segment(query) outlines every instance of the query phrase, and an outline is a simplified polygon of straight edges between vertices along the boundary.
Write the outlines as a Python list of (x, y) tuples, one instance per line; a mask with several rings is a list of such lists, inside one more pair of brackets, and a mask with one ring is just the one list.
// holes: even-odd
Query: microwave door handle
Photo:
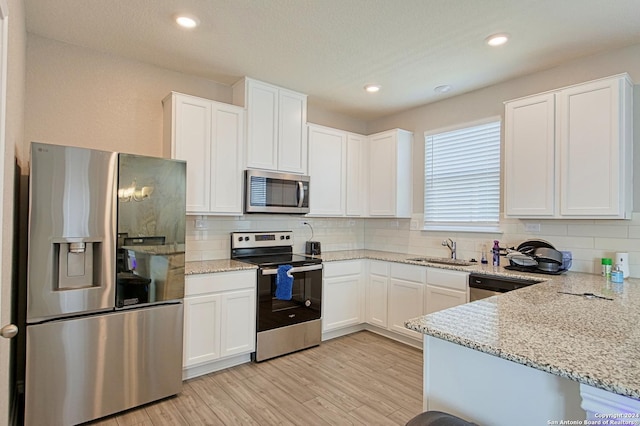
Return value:
[(297, 207), (299, 207), (299, 208), (303, 206), (304, 199), (305, 197), (305, 193), (303, 183), (304, 182), (298, 181), (298, 203)]

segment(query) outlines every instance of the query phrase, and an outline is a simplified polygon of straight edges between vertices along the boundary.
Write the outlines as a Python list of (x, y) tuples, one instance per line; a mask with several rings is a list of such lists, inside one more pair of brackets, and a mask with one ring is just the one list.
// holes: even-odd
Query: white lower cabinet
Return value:
[(234, 364), (219, 363), (238, 355), (246, 355), (244, 359), (235, 363), (246, 362), (250, 353), (255, 350), (256, 298), (256, 270), (248, 270), (196, 275), (190, 275), (185, 278), (183, 364), (183, 377), (189, 378), (221, 369)]
[(325, 332), (349, 326), (361, 324), (364, 320), (364, 296), (363, 268), (361, 260), (350, 260), (348, 261), (328, 262), (324, 264), (323, 295), (323, 312), (322, 331)]
[(404, 325), (404, 321), (420, 316), (424, 314), (424, 292), (427, 276), (427, 268), (424, 267), (395, 263), (390, 264), (390, 273), (388, 299), (389, 330), (415, 338), (422, 339), (422, 333), (407, 329)]
[[(423, 335), (404, 326), (405, 321), (427, 314), (469, 302), (468, 276), (466, 272), (377, 260), (347, 260), (347, 261), (324, 262), (323, 285), (323, 312), (322, 331), (334, 337), (344, 331), (351, 332), (346, 327), (359, 326), (396, 338), (400, 335), (416, 340), (423, 340)], [(335, 330), (344, 329), (337, 334)]]
[[(220, 294), (208, 294), (189, 297), (185, 297), (184, 302), (184, 338), (183, 367), (187, 367), (211, 361), (220, 358)], [(211, 326), (205, 326), (206, 323)]]
[(425, 314), (428, 314), (469, 302), (468, 277), (468, 273), (459, 271), (455, 271), (435, 268), (427, 268), (427, 280), (425, 290)]
[(373, 260), (369, 262), (369, 280), (366, 292), (366, 322), (380, 327), (387, 328), (387, 307), (388, 279), (389, 264), (385, 262)]

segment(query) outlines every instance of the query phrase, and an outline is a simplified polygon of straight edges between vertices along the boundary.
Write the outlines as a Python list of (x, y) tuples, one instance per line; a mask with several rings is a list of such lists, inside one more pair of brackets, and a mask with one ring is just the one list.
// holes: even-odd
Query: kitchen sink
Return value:
[(447, 258), (435, 257), (420, 257), (416, 258), (410, 258), (406, 260), (410, 261), (426, 263), (431, 263), (447, 265), (458, 266), (468, 266), (472, 265), (472, 263), (464, 260)]

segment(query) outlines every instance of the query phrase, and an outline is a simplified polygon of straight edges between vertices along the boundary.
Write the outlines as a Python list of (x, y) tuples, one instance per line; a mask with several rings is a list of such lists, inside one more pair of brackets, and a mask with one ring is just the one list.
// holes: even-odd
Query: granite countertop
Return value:
[(221, 260), (193, 261), (185, 262), (185, 275), (201, 274), (225, 272), (243, 270), (257, 269), (256, 265), (229, 259), (225, 259)]
[[(568, 272), (544, 282), (501, 295), (462, 305), (407, 321), (405, 325), (410, 329), (589, 385), (640, 400), (640, 292), (640, 279), (627, 279), (621, 284), (612, 283), (597, 275)], [(592, 293), (614, 299), (607, 300), (557, 293), (560, 291), (574, 293)]]
[[(361, 259), (373, 259), (491, 275), (535, 279), (542, 282), (521, 289), (409, 320), (404, 324), (407, 328), (528, 366), (635, 399), (640, 399), (640, 279), (626, 279), (623, 284), (612, 283), (597, 275), (570, 272), (560, 275), (531, 274), (507, 270), (502, 267), (474, 264), (469, 266), (434, 264), (408, 260), (421, 256), (370, 250), (346, 250), (322, 253), (319, 257), (325, 262)], [(198, 274), (250, 269), (257, 269), (255, 265), (227, 259), (221, 260), (185, 262), (185, 274)], [(592, 293), (614, 299), (608, 300), (557, 293), (560, 291), (574, 293)]]

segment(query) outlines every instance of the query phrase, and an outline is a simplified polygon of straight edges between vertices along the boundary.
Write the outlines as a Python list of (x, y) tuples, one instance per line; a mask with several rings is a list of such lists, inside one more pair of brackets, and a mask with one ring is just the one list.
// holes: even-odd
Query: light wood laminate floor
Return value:
[(91, 425), (111, 426), (140, 425), (149, 426), (174, 425), (402, 425), (422, 411), (422, 352), (416, 349), (367, 331), (363, 331), (324, 342), (320, 346), (260, 363), (249, 363), (186, 381), (181, 394), (91, 423)]

